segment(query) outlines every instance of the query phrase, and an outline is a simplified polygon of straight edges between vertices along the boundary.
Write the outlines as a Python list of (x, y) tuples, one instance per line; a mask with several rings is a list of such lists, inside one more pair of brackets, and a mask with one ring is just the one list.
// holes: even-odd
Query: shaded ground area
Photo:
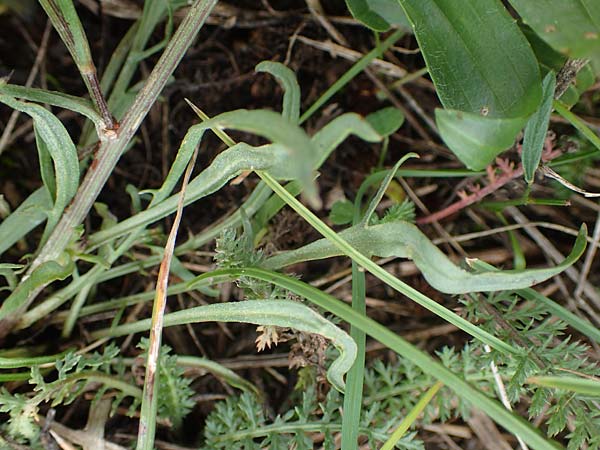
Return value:
[[(189, 99), (209, 115), (240, 108), (280, 108), (282, 90), (270, 76), (253, 72), (256, 64), (264, 60), (284, 62), (296, 72), (301, 86), (303, 110), (347, 71), (355, 58), (375, 47), (374, 34), (350, 20), (343, 1), (324, 3), (330, 29), (300, 1), (271, 2), (223, 2), (173, 75), (173, 79), (147, 117), (132, 147), (126, 152), (99, 198), (119, 220), (131, 216), (131, 198), (125, 193), (128, 184), (140, 189), (159, 188), (187, 128), (198, 121), (184, 99)], [(342, 112), (355, 112), (365, 115), (390, 104), (401, 106), (408, 118), (402, 128), (391, 137), (388, 150), (350, 138), (324, 164), (318, 183), (327, 207), (344, 198), (352, 199), (365, 177), (378, 167), (389, 167), (408, 151), (416, 151), (422, 158), (408, 166), (431, 170), (461, 167), (430, 126), (438, 101), (427, 75), (407, 77), (425, 67), (414, 38), (407, 33), (385, 57), (394, 67), (372, 65), (370, 74), (360, 74), (305, 125), (311, 133)], [(231, 367), (265, 392), (267, 409), (274, 415), (289, 408), (291, 391), (298, 380), (297, 370), (288, 370), (289, 343), (257, 355), (255, 344), (256, 332), (253, 326), (207, 324), (200, 327), (181, 327), (165, 330), (165, 342), (179, 355), (202, 355)], [(463, 344), (466, 336), (372, 277), (367, 275), (367, 303), (369, 315), (432, 353), (445, 345)], [(421, 227), (449, 256), (478, 256), (499, 266), (511, 267), (514, 259), (507, 233), (485, 235), (485, 231), (504, 225), (492, 209), (468, 208), (438, 223)], [(9, 11), (0, 15), (0, 75), (11, 74), (11, 83), (25, 84), (47, 24), (43, 13), (33, 5), (20, 15)], [(18, 121), (5, 152), (0, 157), (0, 190), (13, 208), (41, 184), (31, 124), (23, 116)], [(195, 234), (237, 208), (258, 182), (252, 175), (238, 185), (231, 185), (185, 209), (179, 240)], [(118, 7), (94, 11), (84, 2), (78, 6), (100, 74), (132, 21), (114, 16)], [(193, 386), (197, 403), (178, 436), (160, 427), (158, 448), (170, 448), (165, 441), (187, 446), (196, 444), (201, 425), (217, 401), (234, 392), (216, 378), (197, 374)], [(417, 177), (398, 185), (402, 197), (417, 199), (417, 216), (424, 217), (458, 200), (458, 193), (486, 180)], [(83, 96), (85, 89), (65, 47), (52, 31), (35, 85)], [(505, 215), (511, 224), (523, 220), (547, 222), (574, 230), (582, 220), (594, 225), (598, 211), (597, 204), (578, 196), (570, 208), (528, 207), (526, 217), (517, 211)], [(260, 244), (265, 252), (294, 248), (318, 238), (318, 234), (286, 208), (275, 218)], [(347, 277), (349, 260), (339, 259), (294, 266), (292, 271), (343, 300), (351, 300), (351, 287)], [(88, 331), (107, 325), (111, 318), (100, 315), (80, 321), (73, 340), (59, 341), (60, 325), (51, 320), (14, 339), (13, 345), (51, 344), (55, 351), (82, 344)], [(156, 268), (101, 284), (93, 296), (98, 301), (154, 289)], [(454, 438), (461, 448), (486, 448), (470, 430), (478, 424), (455, 423), (457, 431), (441, 427), (419, 432), (429, 448), (446, 448), (448, 435), (456, 431)], [(431, 289), (410, 262), (391, 261), (384, 267), (448, 308), (459, 308), (458, 302)], [(59, 409), (55, 421), (77, 430), (85, 426), (88, 404), (84, 396), (70, 406)], [(107, 437), (124, 445), (132, 440), (137, 430), (137, 422), (118, 414), (107, 423)], [(203, 271), (213, 263), (214, 243), (184, 256), (181, 261), (192, 271)], [(202, 143), (195, 172), (207, 166), (224, 147), (212, 133)], [(518, 235), (530, 264), (548, 264), (538, 244), (524, 233)], [(498, 201), (517, 198), (526, 189), (521, 177), (497, 190), (489, 200)], [(598, 169), (583, 165), (570, 167), (577, 181), (592, 189), (598, 186)], [(14, 262), (33, 250), (42, 230), (38, 230), (5, 257)], [(372, 341), (368, 349), (368, 360), (394, 361), (395, 355)], [(172, 296), (168, 309), (201, 304), (208, 301), (199, 294), (193, 297)], [(550, 230), (546, 233), (558, 250), (567, 253), (572, 240), (563, 233)], [(64, 111), (60, 115), (73, 136), (78, 136), (83, 125), (82, 119)], [(126, 311), (129, 320), (150, 316), (150, 304)], [(552, 196), (556, 187), (543, 180), (534, 187), (539, 195)], [(598, 86), (586, 93), (588, 109), (582, 113), (592, 116)], [(135, 340), (122, 341), (122, 354), (136, 357)], [(476, 231), (483, 232), (479, 239), (459, 241), (448, 237)], [(157, 59), (156, 54), (143, 61), (139, 77), (146, 76)], [(235, 285), (223, 288), (221, 299), (241, 296)], [(101, 219), (94, 214), (85, 225), (88, 230), (98, 228)], [(4, 108), (0, 110), (0, 123), (7, 124), (11, 112)], [(560, 298), (561, 284), (553, 284), (546, 289)], [(260, 142), (255, 136), (233, 135), (255, 145)], [(139, 247), (132, 255), (143, 259), (149, 249)], [(556, 146), (577, 146), (561, 136)], [(567, 126), (558, 122), (552, 126), (559, 135)], [(589, 281), (595, 282), (597, 265), (591, 266)], [(312, 354), (299, 355), (300, 359), (319, 362)], [(157, 236), (152, 244), (164, 245), (164, 236)], [(151, 43), (159, 43), (163, 34), (156, 32)], [(128, 4), (134, 17), (139, 6)], [(507, 156), (517, 160), (516, 149)], [(344, 40), (336, 43), (336, 31)], [(326, 219), (328, 208), (319, 213)]]

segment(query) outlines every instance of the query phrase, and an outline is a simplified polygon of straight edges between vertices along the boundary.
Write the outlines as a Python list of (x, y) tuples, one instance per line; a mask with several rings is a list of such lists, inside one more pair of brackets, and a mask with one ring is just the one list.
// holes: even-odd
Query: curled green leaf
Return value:
[[(573, 264), (585, 251), (587, 230), (584, 224), (581, 228), (572, 251), (562, 263), (552, 268), (520, 270), (492, 271), (472, 273), (457, 266), (440, 250), (414, 225), (407, 222), (399, 221), (365, 227), (360, 225), (355, 226), (341, 232), (339, 236), (362, 253), (368, 256), (409, 258), (413, 260), (425, 278), (436, 289), (447, 294), (460, 294), (472, 292), (493, 291), (526, 288), (555, 276)], [(343, 254), (336, 246), (326, 239), (321, 239), (298, 249), (281, 253), (265, 260), (265, 268), (276, 269), (300, 262), (339, 256)]]
[[(188, 186), (185, 199), (186, 206), (214, 192), (241, 172), (248, 170), (264, 170), (281, 180), (297, 180), (306, 173), (311, 173), (311, 185), (313, 185), (312, 172), (323, 164), (325, 160), (338, 145), (351, 134), (371, 142), (376, 142), (382, 139), (363, 118), (356, 114), (349, 113), (338, 117), (324, 127), (311, 138), (302, 137), (292, 149), (278, 142), (260, 147), (253, 147), (243, 143), (236, 144), (218, 155), (208, 167), (192, 180)], [(293, 134), (298, 134), (300, 129), (274, 112), (268, 111), (250, 111), (242, 110), (223, 114), (193, 127), (188, 131), (182, 145), (186, 150), (181, 154), (189, 155), (201, 139), (207, 128), (232, 126), (231, 121), (236, 119), (237, 113), (245, 117), (234, 128), (252, 132), (249, 122), (254, 121), (254, 128), (265, 129), (264, 137), (279, 141), (279, 137), (283, 134), (287, 142), (294, 139), (292, 134), (285, 137), (287, 130), (295, 130)], [(97, 245), (124, 234), (142, 225), (147, 225), (176, 211), (178, 196), (171, 196), (152, 207), (108, 229), (93, 234), (88, 240), (91, 245)], [(171, 191), (180, 175), (169, 173), (169, 181), (154, 195), (163, 198), (163, 194)], [(177, 165), (181, 170), (187, 157), (182, 157)], [(222, 115), (229, 119), (221, 122)], [(269, 130), (280, 127), (280, 131)], [(241, 128), (245, 121), (245, 127)]]
[[(43, 241), (45, 240), (58, 221), (62, 213), (77, 191), (79, 184), (79, 163), (76, 149), (67, 131), (59, 120), (51, 112), (39, 105), (20, 101), (0, 93), (0, 101), (17, 110), (27, 114), (32, 117), (41, 160), (42, 176), (47, 189), (52, 195), (54, 200), (52, 209), (48, 213), (48, 219)], [(44, 155), (48, 155), (47, 162), (51, 159), (53, 168), (44, 163)]]
[[(348, 334), (327, 320), (310, 308), (298, 302), (283, 300), (248, 300), (241, 302), (223, 303), (200, 306), (166, 314), (163, 321), (165, 327), (185, 324), (216, 321), (221, 322), (237, 322), (276, 326), (286, 328), (290, 328), (304, 332), (318, 334), (330, 340), (340, 353), (339, 357), (333, 362), (327, 372), (328, 379), (335, 388), (343, 393), (345, 384), (343, 378), (351, 367), (356, 357), (356, 344)], [(132, 323), (116, 326), (108, 329), (96, 331), (91, 335), (95, 339), (108, 336), (115, 337), (150, 330), (151, 320), (147, 319)]]
[(283, 89), (284, 93), (282, 115), (292, 123), (298, 123), (300, 112), (300, 105), (301, 97), (300, 88), (295, 73), (290, 69), (281, 63), (270, 61), (263, 61), (255, 67), (255, 72), (265, 72), (270, 74), (275, 77)]

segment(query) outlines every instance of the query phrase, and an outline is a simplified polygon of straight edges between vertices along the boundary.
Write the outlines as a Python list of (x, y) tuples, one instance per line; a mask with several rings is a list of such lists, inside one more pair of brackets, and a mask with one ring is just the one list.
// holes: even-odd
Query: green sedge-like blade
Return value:
[(539, 109), (530, 118), (525, 128), (522, 150), (522, 161), (525, 180), (531, 184), (540, 161), (548, 129), (550, 116), (552, 111), (554, 94), (556, 83), (556, 79), (554, 74), (551, 70), (544, 79), (543, 84), (543, 99)]

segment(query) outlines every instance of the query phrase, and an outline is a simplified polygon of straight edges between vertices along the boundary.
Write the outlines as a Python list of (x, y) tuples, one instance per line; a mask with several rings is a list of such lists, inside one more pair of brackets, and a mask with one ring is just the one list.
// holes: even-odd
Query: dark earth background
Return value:
[[(254, 66), (262, 60), (284, 61), (289, 50), (289, 67), (296, 72), (302, 89), (303, 111), (351, 66), (351, 62), (298, 41), (289, 49), (294, 32), (323, 43), (332, 39), (324, 28), (312, 17), (303, 0), (271, 2), (249, 1), (219, 2), (231, 11), (206, 25), (175, 72), (174, 77), (148, 115), (130, 150), (123, 156), (98, 200), (109, 205), (111, 212), (122, 220), (131, 214), (130, 198), (124, 190), (129, 183), (139, 188), (158, 188), (188, 127), (199, 121), (183, 99), (188, 98), (211, 116), (232, 109), (280, 108), (282, 91), (270, 75), (254, 73)], [(198, 349), (183, 328), (165, 330), (165, 342), (178, 354), (200, 354), (222, 362), (238, 362), (240, 374), (265, 390), (267, 407), (274, 413), (290, 408), (288, 398), (296, 379), (296, 370), (287, 370), (289, 343), (257, 354), (254, 342), (256, 334), (253, 326), (230, 324), (226, 326), (234, 340), (214, 323), (195, 328), (202, 343)], [(368, 275), (369, 315), (432, 352), (447, 344), (461, 346), (467, 338), (461, 332), (449, 332), (443, 321)], [(46, 25), (46, 16), (35, 3), (22, 2), (19, 13), (10, 10), (0, 14), (0, 77), (10, 74), (12, 83), (24, 85)], [(351, 137), (334, 152), (322, 169), (319, 184), (326, 205), (345, 196), (352, 201), (362, 181), (378, 164), (381, 148)], [(0, 189), (13, 209), (41, 184), (32, 130), (26, 128), (0, 157)], [(401, 94), (394, 95), (432, 139), (425, 139), (408, 120), (392, 138), (383, 164), (388, 167), (409, 151), (416, 151), (422, 158), (409, 166), (432, 169), (461, 167)], [(179, 242), (235, 210), (258, 182), (253, 175), (237, 186), (229, 186), (185, 209)], [(364, 72), (334, 97), (305, 124), (310, 134), (342, 112), (355, 112), (366, 115), (391, 103), (378, 98), (378, 89)], [(100, 75), (118, 42), (133, 22), (77, 4)], [(83, 96), (86, 90), (68, 52), (56, 33), (52, 32), (41, 72), (33, 86), (45, 85), (50, 89)], [(173, 436), (159, 426), (158, 439), (189, 446), (194, 445), (204, 418), (212, 409), (215, 401), (233, 392), (211, 376), (198, 377), (193, 385), (198, 401), (180, 436)], [(269, 234), (263, 240), (265, 252), (293, 248), (316, 239), (319, 235), (287, 209), (274, 218)], [(12, 345), (45, 344), (57, 351), (73, 345), (81, 345), (87, 331), (105, 325), (107, 321), (92, 317), (80, 322), (74, 341), (60, 341), (60, 327), (39, 323), (34, 333), (13, 337)], [(415, 178), (405, 180), (432, 213), (456, 200), (456, 187), (465, 180)], [(156, 269), (101, 284), (94, 295), (98, 301), (152, 289), (156, 279)], [(596, 212), (575, 204), (570, 208), (528, 208), (529, 220), (546, 220), (576, 228), (581, 219), (593, 225)], [(469, 255), (481, 254), (498, 258), (494, 263), (506, 267), (511, 265), (510, 245), (504, 233), (461, 244)], [(461, 213), (443, 221), (443, 226), (454, 235), (500, 225), (493, 213), (478, 209), (476, 216)], [(414, 38), (409, 33), (395, 44), (399, 50), (386, 53), (387, 59), (412, 72), (425, 67)], [(360, 25), (331, 21), (353, 49), (364, 54), (375, 46), (374, 34)], [(347, 258), (293, 266), (293, 271), (307, 281), (317, 280), (350, 267)], [(403, 86), (430, 118), (439, 102), (427, 76)], [(85, 425), (88, 400), (81, 398), (72, 405), (58, 409), (56, 420), (77, 430)], [(107, 438), (136, 434), (137, 422), (117, 413), (107, 424)], [(203, 169), (224, 147), (210, 132), (202, 143), (195, 171)], [(455, 308), (457, 303), (431, 289), (415, 272), (402, 279), (448, 307)], [(35, 250), (39, 229), (6, 256), (12, 262)], [(493, 200), (519, 197), (525, 186), (520, 179), (495, 193)], [(186, 262), (210, 266), (214, 243), (186, 258)], [(328, 16), (350, 18), (343, 1), (322, 2)], [(84, 120), (63, 112), (63, 121), (74, 139), (79, 135)], [(367, 359), (394, 360), (395, 354), (372, 343)], [(522, 236), (529, 263), (544, 262), (543, 253)], [(430, 448), (444, 448), (435, 434), (423, 430), (420, 434)], [(559, 248), (566, 250), (572, 242), (561, 234), (547, 233)], [(148, 75), (158, 55), (145, 59), (136, 80)], [(350, 299), (350, 282), (332, 292), (339, 298)], [(475, 438), (462, 442), (457, 438), (461, 448), (483, 448)], [(124, 355), (137, 355), (134, 342), (128, 341), (122, 349)], [(88, 230), (98, 227), (100, 218), (92, 214), (85, 225)], [(169, 308), (181, 301), (191, 306), (203, 299), (172, 299)], [(150, 304), (134, 312), (137, 317), (150, 317)], [(5, 107), (0, 108), (0, 124), (5, 124), (11, 111)], [(422, 230), (434, 238), (441, 237), (433, 226), (423, 226)], [(163, 29), (156, 31), (149, 45), (161, 41)], [(461, 257), (450, 245), (441, 244), (446, 253)], [(256, 137), (233, 134), (251, 143), (259, 143)], [(385, 267), (399, 274), (402, 266), (395, 263)], [(264, 367), (279, 373), (285, 382), (272, 376)], [(564, 125), (557, 123), (551, 126), (560, 135)], [(587, 115), (593, 115), (593, 103), (588, 101)], [(378, 74), (379, 79), (389, 85), (392, 79)], [(22, 114), (16, 129), (28, 122)], [(519, 157), (514, 150), (507, 155), (515, 160)], [(235, 286), (230, 286), (233, 296), (239, 295)], [(550, 182), (538, 182), (546, 190)], [(165, 231), (172, 222), (165, 220)], [(319, 214), (327, 218), (326, 208)]]

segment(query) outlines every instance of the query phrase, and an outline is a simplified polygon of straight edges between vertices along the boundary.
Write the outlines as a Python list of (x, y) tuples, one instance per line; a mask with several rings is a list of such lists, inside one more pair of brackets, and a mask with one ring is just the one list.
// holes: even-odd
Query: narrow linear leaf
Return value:
[(525, 128), (522, 150), (522, 161), (525, 180), (530, 184), (533, 182), (535, 173), (540, 162), (546, 136), (548, 129), (550, 116), (553, 108), (553, 101), (556, 82), (556, 78), (554, 72), (550, 71), (543, 80), (543, 99), (540, 108), (530, 118)]
[(104, 125), (103, 119), (95, 110), (90, 102), (84, 99), (60, 92), (52, 91), (31, 87), (26, 87), (10, 84), (4, 84), (0, 83), (0, 94), (5, 94), (9, 96), (29, 101), (55, 106), (79, 113), (92, 121), (97, 129), (102, 129)]
[[(52, 159), (54, 175), (50, 176), (49, 169), (42, 159), (42, 176), (50, 193), (55, 193), (52, 211), (48, 211), (48, 220), (43, 241), (47, 237), (57, 223), (60, 216), (77, 191), (79, 184), (79, 164), (76, 149), (68, 133), (60, 121), (49, 111), (39, 105), (20, 101), (6, 95), (0, 94), (0, 101), (17, 110), (27, 114), (33, 119), (36, 138), (42, 155), (47, 152)], [(50, 177), (53, 182), (48, 182)]]
[[(241, 302), (212, 304), (188, 309), (164, 315), (164, 327), (193, 323), (207, 322), (211, 321), (252, 323), (259, 325), (272, 325), (321, 335), (330, 340), (340, 353), (339, 357), (333, 362), (327, 372), (328, 378), (334, 387), (340, 391), (344, 392), (344, 384), (343, 377), (351, 367), (356, 357), (356, 345), (349, 335), (308, 307), (298, 302), (283, 300), (249, 300)], [(105, 330), (100, 330), (93, 333), (93, 339), (108, 336), (114, 337), (149, 330), (151, 325), (150, 318), (129, 324), (121, 325)]]
[(537, 376), (528, 378), (527, 382), (534, 385), (570, 391), (573, 392), (596, 397), (600, 397), (600, 379), (593, 379), (569, 376)]
[(49, 212), (52, 208), (53, 202), (49, 192), (44, 186), (35, 191), (21, 203), (17, 209), (12, 212), (9, 216), (0, 223), (0, 255), (10, 248), (37, 226), (45, 221)]
[(410, 428), (437, 393), (443, 386), (442, 382), (438, 381), (420, 398), (418, 403), (413, 408), (394, 431), (390, 437), (381, 448), (381, 450), (393, 450), (398, 442)]
[(496, 422), (520, 437), (535, 450), (563, 449), (556, 441), (545, 438), (538, 429), (513, 412), (508, 410), (501, 404), (476, 388), (457, 374), (443, 365), (384, 326), (369, 318), (356, 312), (352, 308), (329, 294), (325, 293), (314, 287), (297, 279), (275, 272), (254, 268), (218, 270), (204, 274), (196, 278), (196, 283), (210, 280), (214, 283), (231, 281), (240, 277), (250, 277), (269, 282), (288, 290), (308, 300), (314, 304), (329, 311), (349, 323), (361, 329), (370, 336), (409, 360), (451, 389), (460, 397), (485, 413)]
[(62, 280), (69, 276), (72, 272), (74, 267), (72, 260), (69, 260), (66, 264), (62, 265), (54, 261), (49, 261), (38, 266), (26, 280), (21, 282), (19, 285), (3, 303), (0, 309), (0, 320), (5, 318), (15, 313), (20, 310), (27, 300), (29, 295), (39, 286), (45, 285), (56, 280)]
[[(370, 142), (380, 141), (381, 137), (375, 132), (368, 122), (357, 114), (349, 113), (336, 118), (324, 127), (311, 138), (309, 148), (300, 146), (305, 143), (304, 137), (293, 152), (280, 145), (268, 145), (260, 147), (252, 147), (242, 143), (234, 145), (217, 156), (209, 166), (191, 181), (185, 199), (186, 205), (196, 201), (214, 192), (243, 170), (267, 170), (275, 177), (284, 180), (298, 180), (299, 172), (306, 173), (309, 167), (313, 184), (312, 171), (320, 167), (335, 148), (345, 139), (352, 134)], [(133, 216), (108, 229), (95, 233), (89, 237), (89, 244), (97, 245), (124, 234), (142, 225), (147, 225), (168, 215), (175, 211), (177, 203), (177, 196), (172, 196), (153, 207)], [(269, 111), (264, 111), (266, 114), (256, 118), (256, 126), (267, 128), (280, 128), (280, 134), (285, 134), (288, 127), (297, 128), (279, 115)], [(217, 115), (208, 122), (196, 125), (185, 135), (191, 139), (188, 145), (192, 146), (191, 135), (196, 132), (194, 139), (201, 139), (203, 129), (220, 126)], [(257, 112), (242, 110), (243, 115)], [(225, 113), (231, 115), (238, 112)]]

